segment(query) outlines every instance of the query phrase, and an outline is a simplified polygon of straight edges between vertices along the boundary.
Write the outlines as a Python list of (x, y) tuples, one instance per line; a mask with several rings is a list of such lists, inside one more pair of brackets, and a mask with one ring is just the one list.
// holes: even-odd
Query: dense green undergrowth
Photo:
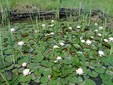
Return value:
[[(78, 18), (70, 16), (69, 18), (61, 20), (46, 20), (38, 21), (36, 18), (36, 21), (27, 21), (27, 23), (23, 22), (15, 23), (10, 22), (8, 18), (0, 26), (0, 85), (113, 85), (113, 32), (112, 19), (107, 20), (107, 18), (103, 19), (97, 16), (93, 17), (84, 14), (80, 14)], [(28, 7), (32, 7), (33, 6), (38, 8), (38, 10), (57, 10), (61, 7), (73, 8), (96, 9), (100, 9), (104, 12), (112, 15), (113, 8), (111, 4), (112, 4), (112, 0), (106, 0), (108, 1), (103, 0), (97, 1), (99, 0), (86, 0), (86, 2), (83, 0), (71, 0), (71, 2), (67, 0), (44, 0), (42, 3), (42, 0), (25, 0), (26, 5), (25, 6), (22, 4), (24, 0), (18, 0), (20, 1), (13, 0), (7, 1), (9, 0), (1, 0), (0, 6), (1, 12), (3, 11), (7, 11), (7, 9), (16, 9), (22, 11)], [(4, 12), (2, 17), (7, 17), (7, 13)]]
[(0, 30), (1, 33), (0, 42), (1, 55), (0, 60), (0, 76), (1, 74), (0, 80), (0, 84), (3, 85), (26, 85), (30, 84), (37, 85), (76, 85), (74, 84), (81, 85), (112, 85), (113, 83), (113, 48), (112, 44), (113, 40), (112, 28), (110, 28), (106, 27), (106, 21), (105, 23), (97, 22), (92, 22), (88, 23), (87, 20), (74, 22), (70, 20), (68, 21), (59, 21), (55, 20), (49, 21), (51, 20), (48, 21), (38, 22), (35, 24), (29, 25), (25, 23), (17, 23), (3, 27)]

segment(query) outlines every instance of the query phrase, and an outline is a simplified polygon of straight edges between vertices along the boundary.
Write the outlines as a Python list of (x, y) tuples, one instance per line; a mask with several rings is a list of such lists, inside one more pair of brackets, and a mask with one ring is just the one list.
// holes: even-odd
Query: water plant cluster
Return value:
[(113, 33), (112, 35), (113, 30), (111, 28), (107, 28), (106, 25), (106, 21), (105, 23), (95, 22), (89, 22), (91, 23), (79, 21), (77, 22), (71, 21), (67, 21), (47, 20), (49, 21), (37, 22), (34, 24), (30, 25), (25, 23), (14, 23), (16, 24), (6, 26), (0, 29), (0, 47), (1, 51), (0, 60), (0, 85), (54, 85), (106, 85), (113, 85)]

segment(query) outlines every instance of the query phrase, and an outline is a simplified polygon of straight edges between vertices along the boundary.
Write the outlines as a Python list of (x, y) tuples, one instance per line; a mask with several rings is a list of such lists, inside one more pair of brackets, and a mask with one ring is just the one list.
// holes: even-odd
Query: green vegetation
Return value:
[[(79, 16), (77, 20), (75, 16), (71, 16), (66, 19), (56, 20), (38, 20), (36, 17), (35, 20), (30, 20), (26, 22), (10, 22), (10, 19), (7, 18), (6, 22), (2, 23), (0, 26), (0, 85), (76, 85), (113, 85), (113, 30), (112, 19), (104, 17), (103, 21), (101, 18), (97, 17), (88, 16), (88, 15), (84, 13)], [(38, 12), (40, 10), (46, 11), (44, 10), (59, 10), (60, 7), (73, 8), (80, 8), (92, 10), (93, 9), (100, 9), (106, 13), (112, 16), (113, 7), (112, 0), (106, 0), (108, 1), (103, 0), (97, 1), (99, 0), (61, 0), (63, 1), (57, 0), (17, 0), (0, 0), (1, 1), (0, 5), (1, 11), (7, 11), (8, 8), (12, 10), (16, 9), (20, 11), (25, 11), (24, 5), (28, 7), (32, 7), (33, 6), (38, 8)], [(3, 17), (7, 17), (7, 13), (5, 12)]]
[(0, 4), (1, 6), (0, 7), (5, 8), (8, 6), (9, 3), (9, 8), (12, 9), (16, 7), (16, 6), (20, 6), (20, 9), (24, 4), (27, 5), (35, 5), (35, 6), (39, 8), (37, 9), (44, 10), (52, 10), (56, 9), (60, 7), (77, 8), (82, 7), (80, 8), (89, 9), (100, 9), (108, 13), (113, 13), (113, 4), (112, 6), (113, 0), (84, 0), (86, 1), (82, 0), (70, 0), (72, 1), (66, 0), (0, 0), (1, 3)]

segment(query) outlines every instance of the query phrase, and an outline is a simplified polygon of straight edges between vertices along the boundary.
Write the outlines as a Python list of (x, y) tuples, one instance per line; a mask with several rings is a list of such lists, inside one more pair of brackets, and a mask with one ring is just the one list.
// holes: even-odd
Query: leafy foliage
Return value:
[[(3, 28), (2, 30), (2, 34), (5, 32), (4, 36), (1, 37), (2, 41), (2, 54), (0, 58), (1, 59), (0, 66), (0, 73), (2, 73), (4, 77), (0, 77), (0, 81), (1, 85), (6, 83), (6, 81), (11, 85), (24, 85), (32, 83), (34, 83), (42, 85), (73, 85), (77, 84), (82, 85), (95, 85), (99, 83), (107, 85), (107, 84), (112, 85), (113, 83), (113, 58), (111, 53), (110, 55), (110, 50), (112, 50), (110, 47), (110, 43), (103, 40), (106, 38), (108, 38), (113, 36), (111, 33), (112, 29), (107, 29), (104, 25), (102, 30), (99, 30), (99, 25), (102, 23), (98, 25), (94, 25), (94, 22), (90, 22), (89, 26), (86, 25), (89, 23), (83, 21), (75, 22), (71, 21), (67, 22), (60, 22), (54, 21), (53, 23), (49, 21), (45, 22), (44, 20), (45, 27), (42, 26), (42, 22), (35, 24), (30, 25), (26, 24), (15, 24), (10, 27), (13, 27), (16, 31), (12, 32), (8, 29)], [(23, 75), (23, 70), (27, 68), (27, 69), (30, 69), (30, 73), (26, 75)], [(83, 74), (77, 74), (76, 69), (80, 68), (83, 70)], [(91, 40), (91, 44), (89, 45), (85, 42), (81, 42), (81, 40)], [(101, 56), (100, 56), (98, 52), (99, 50), (103, 50), (105, 55)], [(21, 45), (23, 46), (18, 45), (18, 41), (22, 41), (26, 44)], [(77, 28), (77, 24), (81, 26), (81, 28)], [(102, 33), (102, 36), (98, 36), (98, 33)], [(22, 65), (25, 61), (28, 64)], [(94, 32), (96, 28), (99, 32)], [(72, 29), (68, 29), (71, 25)], [(11, 74), (9, 78), (7, 74)], [(85, 30), (84, 27), (88, 27)], [(58, 56), (61, 59), (57, 59)], [(56, 44), (56, 48), (54, 47)], [(53, 24), (55, 25), (50, 25)]]

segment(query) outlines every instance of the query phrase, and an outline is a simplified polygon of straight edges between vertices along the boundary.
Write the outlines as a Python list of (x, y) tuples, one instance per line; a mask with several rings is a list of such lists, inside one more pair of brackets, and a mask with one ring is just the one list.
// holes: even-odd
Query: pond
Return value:
[(3, 85), (113, 85), (113, 43), (113, 31), (113, 27), (109, 25), (110, 20), (106, 18), (104, 19), (99, 18), (97, 15), (95, 16), (82, 15), (77, 17), (69, 16), (65, 19), (59, 19), (61, 20), (55, 19), (56, 20), (51, 19), (47, 20), (27, 20), (23, 22), (22, 21), (12, 22), (8, 23), (8, 25), (1, 26), (0, 33), (0, 47), (1, 51), (0, 64), (0, 84)]

